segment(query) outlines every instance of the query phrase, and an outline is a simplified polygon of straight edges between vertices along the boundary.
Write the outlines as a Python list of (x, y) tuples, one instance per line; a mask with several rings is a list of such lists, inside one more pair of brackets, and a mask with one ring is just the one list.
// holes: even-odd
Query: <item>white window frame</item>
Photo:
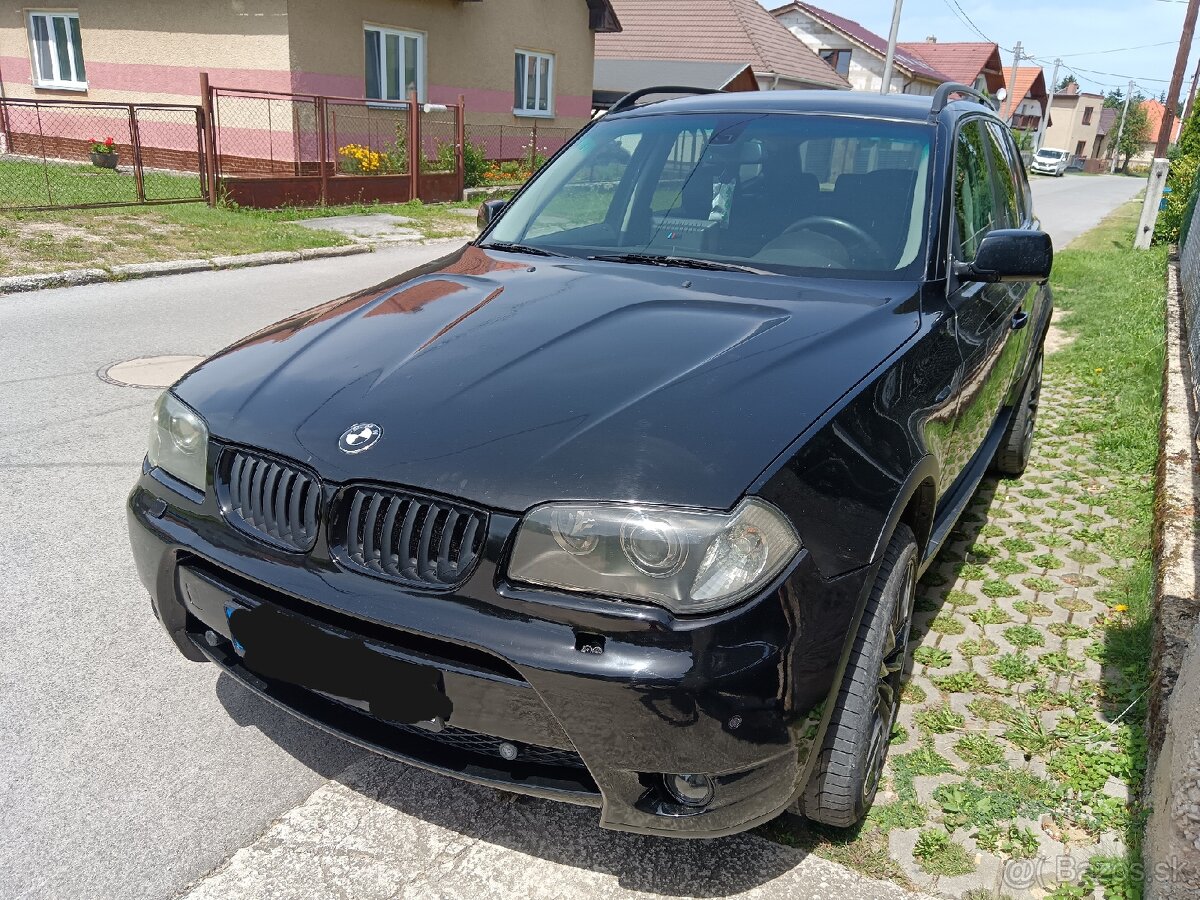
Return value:
[[(527, 117), (553, 118), (555, 114), (555, 54), (516, 48), (514, 52), (514, 67), (517, 55), (523, 55), (525, 59), (521, 83), (522, 89), (519, 95), (514, 93), (513, 115)], [(547, 79), (549, 84), (542, 85), (539, 79), (535, 79), (536, 90), (533, 109), (524, 107), (528, 99), (525, 95), (525, 89), (528, 84), (529, 68), (531, 62), (539, 66), (542, 61), (548, 61)], [(543, 96), (543, 90), (546, 94), (547, 106), (545, 110), (537, 109)]]
[[(405, 38), (416, 39), (418, 59), (416, 66), (416, 88), (418, 99), (422, 103), (426, 101), (426, 84), (427, 38), (424, 32), (400, 29), (368, 23), (364, 23), (364, 33), (374, 32), (379, 34), (380, 57), (379, 78), (379, 98), (369, 98), (373, 104), (377, 102), (383, 104), (407, 101), (407, 92), (403, 97), (392, 98), (386, 97), (387, 68), (387, 36), (397, 36), (401, 54), (404, 54)], [(400, 81), (404, 82), (405, 61), (402, 56), (400, 62)], [(364, 56), (364, 88), (366, 83), (366, 60)]]
[[(63, 68), (58, 53), (57, 42), (54, 38), (54, 19), (63, 19), (69, 29), (71, 20), (79, 29), (79, 16), (76, 10), (30, 10), (25, 13), (34, 81), (35, 87), (68, 90), (87, 91), (86, 74), (84, 80), (67, 80), (47, 76), (41, 70), (41, 64), (36, 41), (34, 20), (39, 18), (45, 20), (48, 35), (47, 46), (51, 59), (51, 65), (57, 74), (62, 74)], [(74, 40), (68, 40), (68, 64), (72, 73), (80, 69), (76, 55)], [(82, 53), (82, 34), (80, 30), (80, 50)], [(86, 73), (86, 62), (82, 60), (84, 67)]]

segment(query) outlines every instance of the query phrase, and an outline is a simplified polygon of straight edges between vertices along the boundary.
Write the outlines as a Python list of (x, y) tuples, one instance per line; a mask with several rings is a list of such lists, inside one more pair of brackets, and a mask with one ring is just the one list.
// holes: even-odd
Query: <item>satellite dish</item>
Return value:
[(1003, 102), (1007, 97), (1007, 92), (1006, 88), (1002, 87), (994, 94), (999, 102)]

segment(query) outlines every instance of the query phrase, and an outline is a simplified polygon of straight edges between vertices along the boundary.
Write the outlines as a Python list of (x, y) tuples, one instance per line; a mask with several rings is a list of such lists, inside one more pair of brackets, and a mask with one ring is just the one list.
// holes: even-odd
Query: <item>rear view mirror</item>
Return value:
[(992, 283), (1003, 282), (1043, 281), (1050, 276), (1053, 258), (1053, 248), (1050, 236), (1046, 232), (1021, 229), (998, 229), (987, 234), (981, 242), (972, 262), (955, 262), (954, 272), (961, 280)]
[(509, 201), (502, 199), (490, 199), (484, 201), (479, 208), (477, 216), (477, 224), (481, 232), (496, 219)]

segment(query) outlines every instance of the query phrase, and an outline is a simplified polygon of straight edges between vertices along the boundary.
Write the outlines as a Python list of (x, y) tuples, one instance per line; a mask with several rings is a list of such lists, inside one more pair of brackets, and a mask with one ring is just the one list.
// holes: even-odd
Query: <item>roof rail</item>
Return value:
[(959, 83), (947, 82), (938, 86), (933, 97), (930, 113), (931, 119), (936, 116), (949, 104), (951, 95), (960, 94), (975, 98), (982, 104), (995, 111), (999, 108), (986, 94), (969, 86)]
[(619, 99), (607, 111), (609, 115), (633, 108), (637, 100), (645, 96), (655, 94), (689, 94), (696, 95), (722, 93), (720, 89), (683, 86), (672, 86), (668, 85), (643, 88), (629, 93)]

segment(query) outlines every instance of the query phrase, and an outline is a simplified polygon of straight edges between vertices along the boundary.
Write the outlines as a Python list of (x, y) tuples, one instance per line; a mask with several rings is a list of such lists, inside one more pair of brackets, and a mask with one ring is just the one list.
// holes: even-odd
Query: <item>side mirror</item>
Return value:
[(1021, 229), (998, 229), (987, 234), (980, 243), (973, 262), (955, 262), (953, 270), (960, 280), (989, 283), (1043, 281), (1050, 277), (1053, 258), (1053, 248), (1050, 236), (1046, 232)]
[(502, 199), (490, 199), (484, 201), (479, 208), (477, 216), (477, 225), (481, 232), (484, 229), (495, 220), (506, 206), (509, 201)]

